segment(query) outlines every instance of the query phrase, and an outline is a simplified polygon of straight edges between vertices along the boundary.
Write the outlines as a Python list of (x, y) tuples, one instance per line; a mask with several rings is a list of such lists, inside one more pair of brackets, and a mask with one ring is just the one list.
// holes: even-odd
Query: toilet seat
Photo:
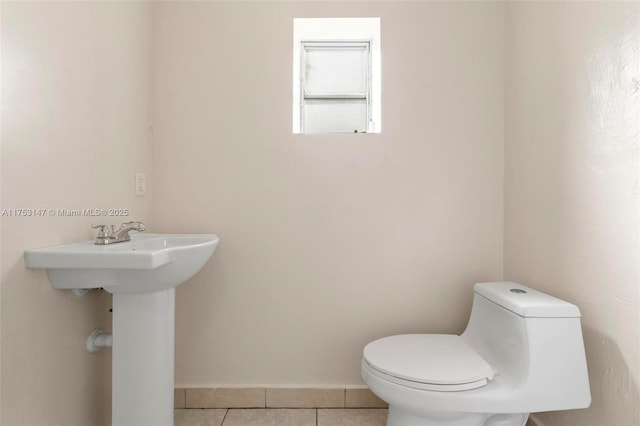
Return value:
[(420, 389), (446, 392), (476, 389), (485, 386), (494, 376), (492, 367), (465, 342), (460, 336), (439, 334), (410, 334), (385, 337), (370, 343), (365, 348), (363, 354), (363, 365), (376, 375), (397, 384)]

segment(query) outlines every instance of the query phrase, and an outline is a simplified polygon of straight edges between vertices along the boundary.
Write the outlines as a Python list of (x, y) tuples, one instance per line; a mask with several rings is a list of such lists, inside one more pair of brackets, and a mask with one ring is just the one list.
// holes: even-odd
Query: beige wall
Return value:
[(150, 95), (151, 39), (151, 15), (149, 4), (120, 2), (5, 2), (1, 3), (2, 97), (1, 135), (2, 139), (2, 208), (129, 208), (132, 212), (129, 218), (50, 217), (2, 217), (1, 310), (1, 371), (2, 411), (0, 422), (3, 426), (20, 425), (104, 426), (110, 418), (110, 351), (91, 355), (83, 347), (89, 332), (97, 325), (110, 330), (110, 296), (94, 292), (81, 300), (70, 292), (52, 289), (44, 272), (25, 269), (22, 255), (25, 249), (85, 240), (94, 236), (90, 226), (98, 220), (117, 224), (128, 219), (149, 220), (151, 197), (134, 197), (134, 175), (136, 171), (151, 173)]
[[(405, 332), (461, 332), (469, 315), (473, 282), (502, 278), (503, 73), (504, 5), (498, 2), (297, 2), (164, 2), (154, 9), (154, 223), (161, 232), (217, 232), (222, 240), (212, 260), (197, 277), (177, 290), (176, 385), (316, 384), (361, 384), (359, 367), (363, 345), (379, 336)], [(381, 17), (383, 134), (332, 136), (292, 135), (291, 126), (293, 17)]]
[(640, 92), (633, 88), (633, 79), (640, 79), (640, 2), (512, 2), (507, 5), (505, 180), (505, 278), (523, 282), (576, 303), (581, 309), (593, 401), (591, 409), (535, 416), (540, 425), (575, 426), (615, 426), (640, 424), (640, 307), (639, 186)]

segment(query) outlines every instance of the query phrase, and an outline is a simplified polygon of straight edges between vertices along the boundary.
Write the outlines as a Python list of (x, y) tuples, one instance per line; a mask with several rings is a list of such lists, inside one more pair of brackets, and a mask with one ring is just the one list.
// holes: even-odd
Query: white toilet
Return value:
[(524, 426), (530, 412), (551, 411), (584, 408), (589, 406), (591, 400), (579, 310), (575, 305), (512, 282), (494, 282), (475, 284), (472, 312), (466, 329), (462, 335), (414, 334), (385, 337), (370, 343), (364, 348), (361, 370), (364, 381), (375, 394), (389, 404), (387, 426)]

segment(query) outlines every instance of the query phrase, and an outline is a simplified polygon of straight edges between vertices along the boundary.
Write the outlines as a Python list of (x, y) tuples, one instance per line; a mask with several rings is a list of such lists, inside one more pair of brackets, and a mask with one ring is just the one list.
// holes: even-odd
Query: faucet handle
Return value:
[(145, 225), (141, 222), (137, 221), (130, 221), (122, 224), (121, 224), (119, 229), (123, 229), (126, 228), (140, 232), (144, 231), (146, 229)]
[(113, 225), (109, 226), (110, 225), (93, 224), (92, 227), (94, 229), (99, 229), (98, 233), (97, 238), (109, 238), (113, 230)]

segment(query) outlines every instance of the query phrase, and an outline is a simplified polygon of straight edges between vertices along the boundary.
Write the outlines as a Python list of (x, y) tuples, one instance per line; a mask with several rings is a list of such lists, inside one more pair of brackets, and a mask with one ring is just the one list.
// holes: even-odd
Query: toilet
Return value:
[(572, 304), (513, 282), (475, 283), (472, 309), (468, 325), (462, 335), (432, 334), (409, 334), (386, 337), (371, 342), (364, 348), (361, 366), (362, 377), (373, 393), (389, 404), (387, 426), (524, 426), (531, 412), (553, 411), (586, 408), (591, 401), (579, 308)]

